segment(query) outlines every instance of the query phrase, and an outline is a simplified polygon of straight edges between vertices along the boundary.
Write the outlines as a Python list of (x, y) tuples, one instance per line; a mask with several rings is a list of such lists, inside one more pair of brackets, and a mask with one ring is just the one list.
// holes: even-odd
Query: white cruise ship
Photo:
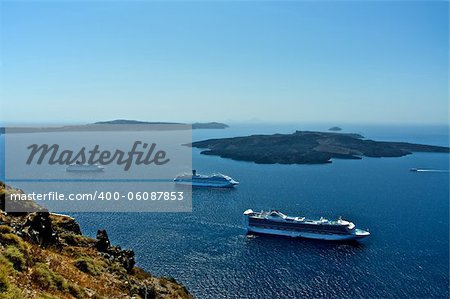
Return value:
[(341, 219), (335, 220), (328, 220), (324, 218), (317, 220), (311, 220), (304, 217), (291, 217), (274, 210), (267, 212), (262, 211), (257, 213), (248, 208), (244, 213), (248, 233), (249, 232), (294, 237), (298, 237), (323, 240), (339, 241), (352, 240), (358, 240), (369, 236), (370, 232), (356, 228), (355, 224), (349, 221)]
[(193, 187), (201, 187), (222, 188), (232, 188), (240, 183), (236, 181), (230, 177), (222, 174), (204, 175), (197, 174), (194, 169), (191, 174), (183, 174), (178, 176), (173, 180), (177, 184), (186, 185), (190, 185)]
[(104, 170), (105, 169), (97, 164), (77, 163), (73, 163), (66, 167), (66, 171), (69, 172), (100, 172)]

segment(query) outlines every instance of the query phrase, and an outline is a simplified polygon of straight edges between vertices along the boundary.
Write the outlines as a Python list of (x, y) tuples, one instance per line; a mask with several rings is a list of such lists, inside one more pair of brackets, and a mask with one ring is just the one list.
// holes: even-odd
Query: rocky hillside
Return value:
[[(34, 213), (8, 214), (0, 209), (0, 298), (125, 298), (193, 298), (185, 288), (170, 277), (155, 277), (135, 266), (134, 254), (133, 250), (126, 250), (111, 245), (106, 231), (100, 229), (95, 240), (82, 235), (79, 225), (73, 218), (63, 215), (54, 214), (43, 211)], [(9, 188), (0, 182), (0, 202), (4, 203), (6, 193), (23, 191)]]

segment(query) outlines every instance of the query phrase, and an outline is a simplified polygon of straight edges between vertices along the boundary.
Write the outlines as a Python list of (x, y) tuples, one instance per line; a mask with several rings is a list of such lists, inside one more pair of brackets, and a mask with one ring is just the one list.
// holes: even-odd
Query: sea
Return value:
[[(134, 250), (138, 266), (157, 276), (171, 276), (184, 285), (197, 298), (389, 298), (449, 298), (449, 155), (440, 153), (418, 153), (398, 158), (364, 158), (360, 160), (345, 160), (333, 159), (332, 163), (320, 165), (262, 165), (200, 154), (201, 150), (193, 148), (192, 159), (193, 167), (200, 173), (222, 172), (240, 182), (237, 188), (224, 190), (216, 189), (193, 189), (192, 212), (162, 213), (70, 213), (76, 218), (85, 234), (95, 237), (97, 229), (106, 229), (113, 244)], [(277, 209), (289, 215), (334, 218), (341, 216), (352, 221), (360, 228), (369, 230), (372, 236), (358, 243), (337, 243), (259, 235), (247, 235), (244, 225), (243, 211), (250, 208), (256, 210)], [(444, 146), (449, 146), (449, 126), (353, 125), (342, 125), (343, 132), (356, 133), (378, 141), (401, 141)], [(259, 124), (231, 124), (229, 128), (221, 130), (211, 129), (193, 130), (193, 140), (251, 135), (256, 134), (291, 133), (297, 130), (314, 130), (325, 131), (334, 124)], [(432, 170), (427, 172), (410, 172), (411, 167)]]

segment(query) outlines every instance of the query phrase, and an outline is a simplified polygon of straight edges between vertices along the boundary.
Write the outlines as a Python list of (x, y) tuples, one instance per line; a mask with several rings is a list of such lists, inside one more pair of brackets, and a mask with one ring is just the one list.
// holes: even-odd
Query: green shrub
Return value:
[(91, 245), (95, 244), (95, 240), (81, 235), (71, 234), (66, 233), (62, 233), (60, 236), (67, 244), (68, 245), (72, 246), (87, 247)]
[(108, 271), (118, 274), (122, 276), (125, 276), (127, 273), (126, 269), (119, 263), (117, 262), (112, 262), (114, 261), (110, 262), (109, 262), (107, 266)]
[(13, 270), (13, 267), (11, 262), (1, 253), (0, 256), (0, 266), (4, 267), (4, 269), (6, 269), (8, 273)]
[(10, 285), (10, 286), (7, 292), (3, 293), (0, 293), (0, 298), (5, 299), (23, 299), (24, 297), (20, 289), (13, 285)]
[(72, 296), (76, 298), (80, 298), (84, 297), (84, 293), (82, 289), (78, 286), (74, 284), (69, 284), (68, 287), (68, 291)]
[(13, 268), (11, 262), (7, 259), (1, 254), (0, 255), (0, 295), (1, 293), (0, 299), (10, 288), (9, 278), (8, 276), (11, 272)]
[(79, 258), (74, 262), (74, 266), (80, 270), (81, 271), (88, 274), (95, 275), (99, 275), (99, 273), (95, 266), (93, 261), (91, 259), (85, 258)]
[(67, 281), (62, 277), (58, 274), (52, 271), (46, 264), (42, 263), (38, 263), (33, 267), (33, 271), (31, 275), (31, 279), (38, 285), (44, 289), (56, 289), (62, 291), (67, 291), (68, 287)]
[(26, 269), (26, 260), (23, 253), (19, 251), (16, 247), (15, 247), (11, 245), (6, 248), (4, 255), (12, 264), (15, 270), (20, 271), (22, 271)]
[(8, 275), (9, 271), (8, 272), (8, 267), (2, 264), (0, 264), (0, 294), (7, 292), (9, 290), (10, 286)]
[(0, 243), (7, 245), (13, 245), (23, 252), (27, 251), (28, 250), (28, 246), (24, 240), (23, 242), (23, 239), (16, 235), (11, 233), (0, 233)]
[(10, 226), (4, 225), (0, 225), (0, 234), (12, 233), (12, 228)]
[(51, 294), (47, 293), (41, 293), (43, 294), (39, 294), (39, 299), (57, 299), (59, 298)]
[(53, 272), (53, 281), (55, 285), (58, 290), (63, 291), (63, 292), (68, 290), (68, 284), (66, 279), (65, 279), (60, 275)]
[(46, 264), (41, 263), (37, 263), (33, 268), (33, 271), (31, 275), (31, 279), (38, 285), (44, 289), (50, 289), (53, 285), (52, 274), (51, 276), (50, 270)]

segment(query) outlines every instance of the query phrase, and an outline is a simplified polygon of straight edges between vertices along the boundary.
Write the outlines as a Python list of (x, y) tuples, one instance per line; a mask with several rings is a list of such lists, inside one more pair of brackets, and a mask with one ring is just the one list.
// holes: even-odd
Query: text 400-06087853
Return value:
[(135, 200), (139, 201), (142, 200), (146, 201), (147, 200), (158, 201), (162, 200), (167, 201), (173, 201), (177, 200), (180, 201), (184, 199), (184, 191), (174, 192), (155, 191), (153, 192), (128, 192), (126, 196), (121, 194), (120, 192), (100, 192), (97, 199), (104, 200), (118, 200), (122, 199)]

